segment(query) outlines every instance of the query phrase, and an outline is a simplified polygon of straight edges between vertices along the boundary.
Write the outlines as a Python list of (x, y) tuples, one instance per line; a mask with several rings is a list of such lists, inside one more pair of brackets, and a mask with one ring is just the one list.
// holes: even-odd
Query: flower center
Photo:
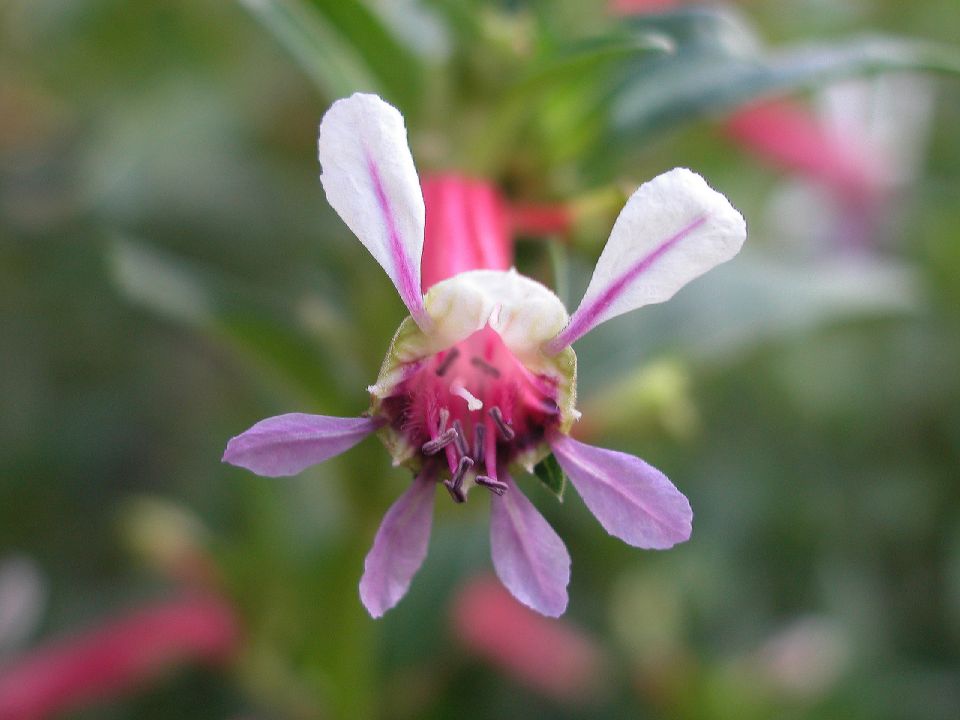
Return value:
[(398, 427), (412, 446), (417, 447), (423, 465), (433, 465), (456, 503), (465, 501), (468, 490), (474, 483), (502, 495), (508, 486), (497, 478), (499, 470), (506, 467), (521, 453), (542, 444), (547, 429), (560, 423), (560, 410), (557, 403), (557, 381), (551, 377), (534, 373), (524, 366), (506, 346), (497, 332), (487, 326), (453, 346), (430, 357), (405, 378), (392, 397), (385, 399), (381, 409), (393, 426)]

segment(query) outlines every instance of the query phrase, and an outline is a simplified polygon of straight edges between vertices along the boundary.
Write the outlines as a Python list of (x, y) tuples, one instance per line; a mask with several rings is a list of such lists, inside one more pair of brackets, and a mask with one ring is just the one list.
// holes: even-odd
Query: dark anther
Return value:
[(462, 489), (454, 486), (451, 480), (443, 480), (443, 485), (448, 491), (454, 502), (459, 504), (466, 502), (466, 497)]
[(475, 427), (474, 439), (473, 458), (476, 464), (484, 461), (485, 447), (485, 441), (486, 427), (481, 423), (477, 423)]
[(456, 441), (457, 432), (453, 427), (446, 430), (433, 439), (423, 444), (421, 448), (422, 452), (427, 455), (431, 455), (435, 454), (451, 443)]
[(456, 432), (456, 436), (454, 440), (458, 452), (461, 457), (469, 456), (469, 447), (465, 437), (463, 427), (461, 422), (459, 419), (454, 421), (452, 429)]
[(481, 358), (477, 356), (471, 357), (471, 364), (494, 378), (500, 378), (500, 373), (498, 369)]
[(455, 503), (462, 503), (467, 499), (462, 489), (464, 476), (469, 468), (473, 466), (473, 461), (468, 457), (460, 457), (459, 463), (451, 479), (445, 480), (442, 482), (449, 492)]
[(515, 437), (515, 432), (511, 426), (505, 420), (499, 407), (495, 406), (490, 409), (489, 414), (493, 420), (501, 437), (507, 442), (512, 441)]
[(439, 376), (443, 376), (449, 369), (459, 356), (461, 351), (455, 347), (449, 350), (443, 360), (436, 369), (436, 374)]
[(486, 488), (499, 496), (505, 495), (504, 494), (509, 487), (505, 483), (494, 478), (484, 475), (478, 475), (476, 478), (476, 483)]

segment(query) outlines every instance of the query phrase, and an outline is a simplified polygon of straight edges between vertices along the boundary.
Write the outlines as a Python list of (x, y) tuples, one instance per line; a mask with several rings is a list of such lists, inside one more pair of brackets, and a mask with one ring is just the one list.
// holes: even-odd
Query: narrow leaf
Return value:
[(562, 502), (567, 480), (566, 476), (552, 453), (534, 467), (534, 473), (549, 490)]
[(659, 58), (648, 67), (628, 78), (614, 94), (611, 122), (613, 136), (643, 137), (701, 117), (719, 114), (754, 100), (808, 89), (847, 77), (897, 71), (927, 71), (960, 73), (960, 55), (956, 50), (925, 41), (888, 37), (863, 37), (835, 42), (801, 45), (774, 52), (722, 54), (715, 49), (683, 48), (674, 56)]
[(301, 68), (328, 98), (344, 97), (358, 90), (381, 92), (382, 88), (360, 54), (345, 41), (336, 28), (315, 8), (299, 0), (241, 0), (241, 2), (266, 29), (270, 31), (295, 59)]
[(338, 383), (330, 383), (329, 378), (340, 371), (331, 367), (333, 360), (325, 356), (290, 319), (295, 313), (272, 307), (270, 303), (255, 297), (248, 290), (235, 287), (226, 279), (181, 259), (129, 240), (118, 239), (112, 245), (108, 254), (109, 269), (120, 292), (131, 301), (167, 319), (194, 329), (231, 347), (277, 378), (328, 407), (334, 407), (341, 391)]

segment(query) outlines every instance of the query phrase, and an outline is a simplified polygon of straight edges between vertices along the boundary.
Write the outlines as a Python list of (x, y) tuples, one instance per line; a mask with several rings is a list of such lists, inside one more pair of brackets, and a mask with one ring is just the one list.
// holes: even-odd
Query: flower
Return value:
[[(892, 220), (902, 208), (903, 193), (920, 173), (930, 128), (934, 97), (932, 84), (925, 78), (911, 74), (889, 74), (867, 79), (856, 79), (832, 84), (815, 95), (813, 107), (784, 99), (749, 105), (733, 114), (725, 123), (727, 135), (773, 167), (790, 172), (790, 181), (775, 193), (771, 205), (777, 225), (792, 229), (799, 239), (859, 255), (869, 254), (880, 246)], [(814, 224), (806, 220), (811, 217), (818, 219)]]
[(392, 279), (410, 314), (396, 332), (371, 393), (372, 406), (362, 418), (341, 418), (294, 413), (267, 418), (229, 441), (223, 460), (266, 476), (290, 475), (347, 450), (377, 431), (395, 461), (415, 471), (413, 483), (386, 513), (367, 558), (359, 589), (362, 602), (373, 617), (381, 616), (402, 598), (427, 553), (436, 485), (442, 483), (456, 502), (463, 502), (476, 485), (492, 492), (490, 531), (493, 565), (502, 583), (522, 603), (547, 616), (560, 616), (566, 609), (570, 559), (563, 542), (517, 486), (510, 473), (517, 465), (529, 470), (551, 452), (591, 512), (611, 535), (640, 548), (664, 549), (690, 538), (692, 514), (688, 501), (660, 471), (633, 456), (580, 443), (568, 435), (576, 419), (576, 357), (570, 345), (604, 321), (641, 306), (667, 300), (684, 284), (737, 253), (746, 236), (741, 215), (700, 177), (687, 169), (674, 169), (641, 186), (628, 201), (615, 224), (580, 306), (570, 317), (560, 300), (545, 286), (510, 269), (472, 269), (441, 279), (422, 293), (421, 265), (431, 267), (432, 257), (424, 258), (425, 208), (401, 113), (374, 95), (358, 94), (334, 103), (321, 122), (319, 136), (320, 177), (329, 202)]
[(96, 702), (127, 693), (153, 681), (165, 671), (187, 662), (221, 665), (234, 657), (240, 647), (240, 635), (234, 610), (222, 599), (212, 594), (190, 594), (154, 603), (105, 621), (99, 626), (76, 635), (51, 642), (6, 663), (0, 669), (0, 718), (7, 720), (39, 720), (78, 710)]
[(583, 704), (598, 697), (608, 660), (600, 643), (584, 630), (566, 622), (546, 619), (515, 601), (494, 578), (485, 575), (471, 578), (456, 593), (451, 606), (451, 622), (453, 632), (467, 653), (485, 661), (505, 676), (546, 696), (562, 702)]

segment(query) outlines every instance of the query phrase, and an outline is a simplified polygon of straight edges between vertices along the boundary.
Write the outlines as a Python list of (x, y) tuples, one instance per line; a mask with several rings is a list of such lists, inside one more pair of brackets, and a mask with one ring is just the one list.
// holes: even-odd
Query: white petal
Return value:
[(687, 169), (676, 168), (642, 185), (631, 197), (617, 219), (583, 299), (567, 326), (547, 347), (548, 352), (557, 352), (574, 342), (600, 323), (634, 309), (667, 300), (687, 283), (717, 265), (730, 259), (738, 252), (746, 237), (745, 221), (724, 196), (710, 188), (703, 178)]
[(409, 148), (403, 118), (397, 110), (375, 95), (358, 93), (334, 103), (321, 121), (319, 133), (319, 157), (323, 172), (320, 178), (330, 204), (389, 275), (414, 319), (424, 328), (427, 321), (421, 292), (420, 267), (423, 246), (425, 209), (419, 181)]
[(481, 270), (465, 272), (436, 284), (429, 291), (426, 298), (427, 310), (433, 323), (432, 335), (440, 348), (448, 347), (489, 324), (501, 337), (508, 348), (522, 360), (538, 352), (543, 343), (556, 335), (567, 322), (568, 316), (562, 303), (553, 292), (541, 284), (518, 273), (513, 268), (509, 271)]

